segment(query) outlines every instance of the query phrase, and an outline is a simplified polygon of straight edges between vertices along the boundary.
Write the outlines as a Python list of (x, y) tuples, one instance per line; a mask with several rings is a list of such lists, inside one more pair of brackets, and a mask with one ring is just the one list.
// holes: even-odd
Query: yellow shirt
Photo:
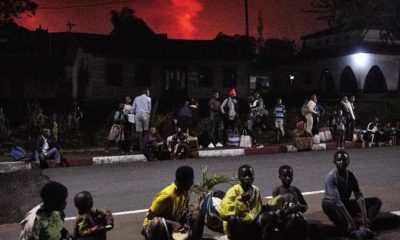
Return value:
[(221, 203), (219, 212), (220, 216), (223, 220), (224, 230), (225, 234), (229, 234), (227, 228), (227, 221), (230, 216), (237, 216), (241, 218), (243, 222), (247, 224), (252, 222), (256, 218), (260, 212), (262, 207), (262, 200), (259, 188), (253, 185), (253, 195), (250, 201), (242, 201), (241, 196), (244, 192), (244, 191), (240, 184), (236, 184), (227, 191)]
[[(177, 221), (181, 214), (184, 209), (188, 208), (189, 199), (190, 197), (188, 192), (181, 194), (177, 194), (177, 186), (173, 183), (165, 188), (155, 196), (149, 210), (157, 216), (162, 217), (169, 220)], [(148, 217), (148, 213), (147, 212), (143, 225), (145, 227), (147, 227), (149, 223)]]

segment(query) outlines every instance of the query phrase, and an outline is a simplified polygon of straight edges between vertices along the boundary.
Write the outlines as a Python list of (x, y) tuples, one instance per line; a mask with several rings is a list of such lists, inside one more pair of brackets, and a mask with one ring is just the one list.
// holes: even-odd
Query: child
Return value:
[(277, 226), (283, 233), (286, 239), (307, 239), (307, 222), (301, 214), (305, 212), (309, 208), (300, 190), (296, 187), (291, 185), (293, 178), (293, 170), (291, 166), (287, 165), (284, 165), (279, 168), (279, 177), (282, 183), (282, 185), (275, 188), (272, 194), (273, 198), (268, 204), (271, 208), (275, 210), (278, 216), (278, 222)]
[(344, 116), (343, 117), (343, 112), (340, 108), (339, 110), (338, 108), (336, 118), (335, 116), (334, 121), (336, 128), (336, 134), (337, 148), (338, 150), (343, 149), (344, 149), (343, 145), (345, 136), (345, 132), (346, 120)]
[(107, 210), (92, 208), (93, 202), (92, 195), (86, 191), (82, 191), (75, 196), (74, 201), (75, 205), (79, 212), (79, 214), (76, 219), (75, 232), (75, 236), (76, 240), (84, 240), (89, 238), (92, 240), (106, 240), (106, 232), (112, 229), (114, 225), (114, 221), (111, 211)]
[(219, 213), (221, 218), (223, 221), (223, 225), (224, 233), (228, 235), (230, 240), (259, 239), (269, 239), (274, 229), (271, 223), (275, 221), (274, 216), (269, 215), (269, 213), (262, 213), (262, 200), (259, 188), (253, 185), (254, 177), (254, 171), (252, 167), (248, 165), (242, 165), (238, 170), (238, 177), (241, 183), (235, 185), (229, 189), (222, 200)]
[(43, 203), (32, 209), (21, 223), (23, 228), (20, 235), (20, 240), (43, 239), (49, 239), (66, 240), (72, 239), (69, 233), (64, 227), (64, 215), (63, 211), (66, 206), (66, 199), (68, 195), (68, 191), (66, 187), (58, 182), (48, 182), (42, 189), (40, 195), (42, 199)]
[(277, 138), (278, 142), (278, 143), (282, 142), (285, 135), (284, 128), (285, 128), (284, 123), (286, 112), (285, 107), (282, 103), (282, 99), (280, 98), (277, 99), (277, 104), (274, 109), (275, 121), (275, 127), (280, 133), (281, 137), (279, 137), (279, 133)]

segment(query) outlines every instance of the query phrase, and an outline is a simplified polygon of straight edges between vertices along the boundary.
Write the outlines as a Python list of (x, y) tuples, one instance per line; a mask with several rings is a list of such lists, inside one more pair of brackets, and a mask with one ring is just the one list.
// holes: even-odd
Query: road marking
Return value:
[[(317, 191), (303, 192), (302, 194), (303, 196), (312, 195), (324, 193), (324, 190), (319, 190)], [(265, 199), (272, 199), (272, 196), (266, 196)]]

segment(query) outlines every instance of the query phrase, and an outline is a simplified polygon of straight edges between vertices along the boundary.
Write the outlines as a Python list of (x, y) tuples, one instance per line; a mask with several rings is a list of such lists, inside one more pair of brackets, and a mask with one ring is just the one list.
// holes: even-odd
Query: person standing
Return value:
[(354, 119), (353, 118), (349, 121), (351, 122), (347, 124), (348, 126), (348, 130), (347, 130), (349, 135), (352, 137), (353, 137), (354, 130), (355, 126), (356, 117), (355, 108), (355, 97), (356, 96), (352, 95), (349, 100), (351, 107)]
[(345, 148), (343, 146), (344, 142), (346, 126), (346, 120), (343, 115), (343, 113), (341, 109), (337, 109), (337, 114), (334, 119), (334, 123), (336, 128), (335, 131), (337, 144), (337, 148), (338, 150), (343, 149)]
[(150, 93), (149, 89), (145, 89), (142, 93), (142, 95), (135, 97), (133, 104), (133, 111), (135, 115), (135, 120), (136, 132), (138, 132), (139, 136), (140, 149), (142, 152), (143, 148), (143, 138), (144, 134), (148, 131), (151, 111), (151, 106), (152, 108), (151, 102)]
[(124, 144), (123, 148), (125, 152), (131, 152), (131, 142), (133, 129), (134, 123), (134, 119), (133, 108), (131, 100), (132, 99), (128, 96), (125, 97), (125, 102), (123, 111), (125, 120), (124, 123), (124, 135), (125, 139), (124, 140)]
[(118, 109), (114, 111), (112, 121), (112, 125), (110, 130), (109, 133), (105, 147), (105, 153), (109, 155), (109, 150), (113, 142), (114, 142), (118, 143), (121, 151), (123, 151), (123, 148), (122, 143), (124, 140), (124, 122), (125, 122), (123, 110), (124, 108), (124, 103), (120, 101)]
[(348, 101), (348, 97), (344, 95), (340, 103), (340, 108), (343, 112), (343, 114), (346, 120), (346, 127), (345, 138), (351, 141), (352, 141), (353, 137), (353, 132), (350, 132), (349, 125), (350, 122), (354, 122), (355, 118), (352, 106), (350, 102)]
[(316, 106), (317, 98), (315, 94), (311, 96), (311, 97), (307, 104), (308, 108), (308, 111), (305, 116), (307, 122), (306, 123), (306, 132), (311, 136), (313, 136), (312, 130), (313, 126), (313, 116), (318, 115), (318, 113), (316, 110)]
[(260, 96), (259, 92), (255, 92), (252, 98), (250, 98), (250, 105), (249, 103), (250, 110), (250, 114), (249, 125), (248, 127), (251, 132), (252, 142), (253, 147), (259, 146), (258, 145), (258, 140), (262, 126), (262, 120), (265, 113), (267, 112), (265, 108), (264, 101)]
[(224, 145), (225, 145), (227, 138), (228, 134), (228, 130), (234, 131), (236, 127), (236, 119), (238, 116), (238, 101), (236, 98), (236, 90), (232, 88), (229, 92), (229, 96), (223, 101), (220, 107), (221, 113), (223, 114), (224, 118), (223, 140)]
[(280, 133), (281, 138), (278, 135), (277, 139), (278, 143), (283, 141), (285, 134), (285, 128), (284, 123), (286, 114), (286, 110), (284, 105), (282, 104), (282, 100), (283, 99), (279, 98), (277, 99), (277, 103), (274, 109), (275, 123), (275, 127)]
[(219, 92), (215, 90), (213, 97), (209, 100), (208, 104), (209, 110), (209, 117), (211, 121), (211, 125), (209, 133), (211, 140), (209, 147), (220, 147), (224, 146), (219, 142), (219, 128), (221, 117), (221, 111), (220, 109), (221, 103), (219, 99)]

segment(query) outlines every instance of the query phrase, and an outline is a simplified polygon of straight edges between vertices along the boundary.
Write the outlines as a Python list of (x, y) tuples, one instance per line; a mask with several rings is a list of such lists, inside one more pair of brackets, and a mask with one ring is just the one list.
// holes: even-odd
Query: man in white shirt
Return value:
[(312, 95), (307, 105), (308, 107), (308, 112), (305, 116), (307, 122), (306, 125), (306, 129), (305, 129), (307, 133), (311, 136), (313, 136), (312, 132), (313, 124), (313, 115), (318, 115), (318, 113), (315, 109), (317, 100), (316, 94)]
[(143, 146), (142, 139), (144, 133), (148, 131), (149, 127), (150, 116), (151, 110), (151, 101), (149, 89), (147, 89), (143, 91), (142, 95), (138, 96), (134, 99), (133, 106), (133, 111), (135, 115), (135, 120), (136, 130), (139, 134), (140, 145), (140, 149), (143, 150)]

